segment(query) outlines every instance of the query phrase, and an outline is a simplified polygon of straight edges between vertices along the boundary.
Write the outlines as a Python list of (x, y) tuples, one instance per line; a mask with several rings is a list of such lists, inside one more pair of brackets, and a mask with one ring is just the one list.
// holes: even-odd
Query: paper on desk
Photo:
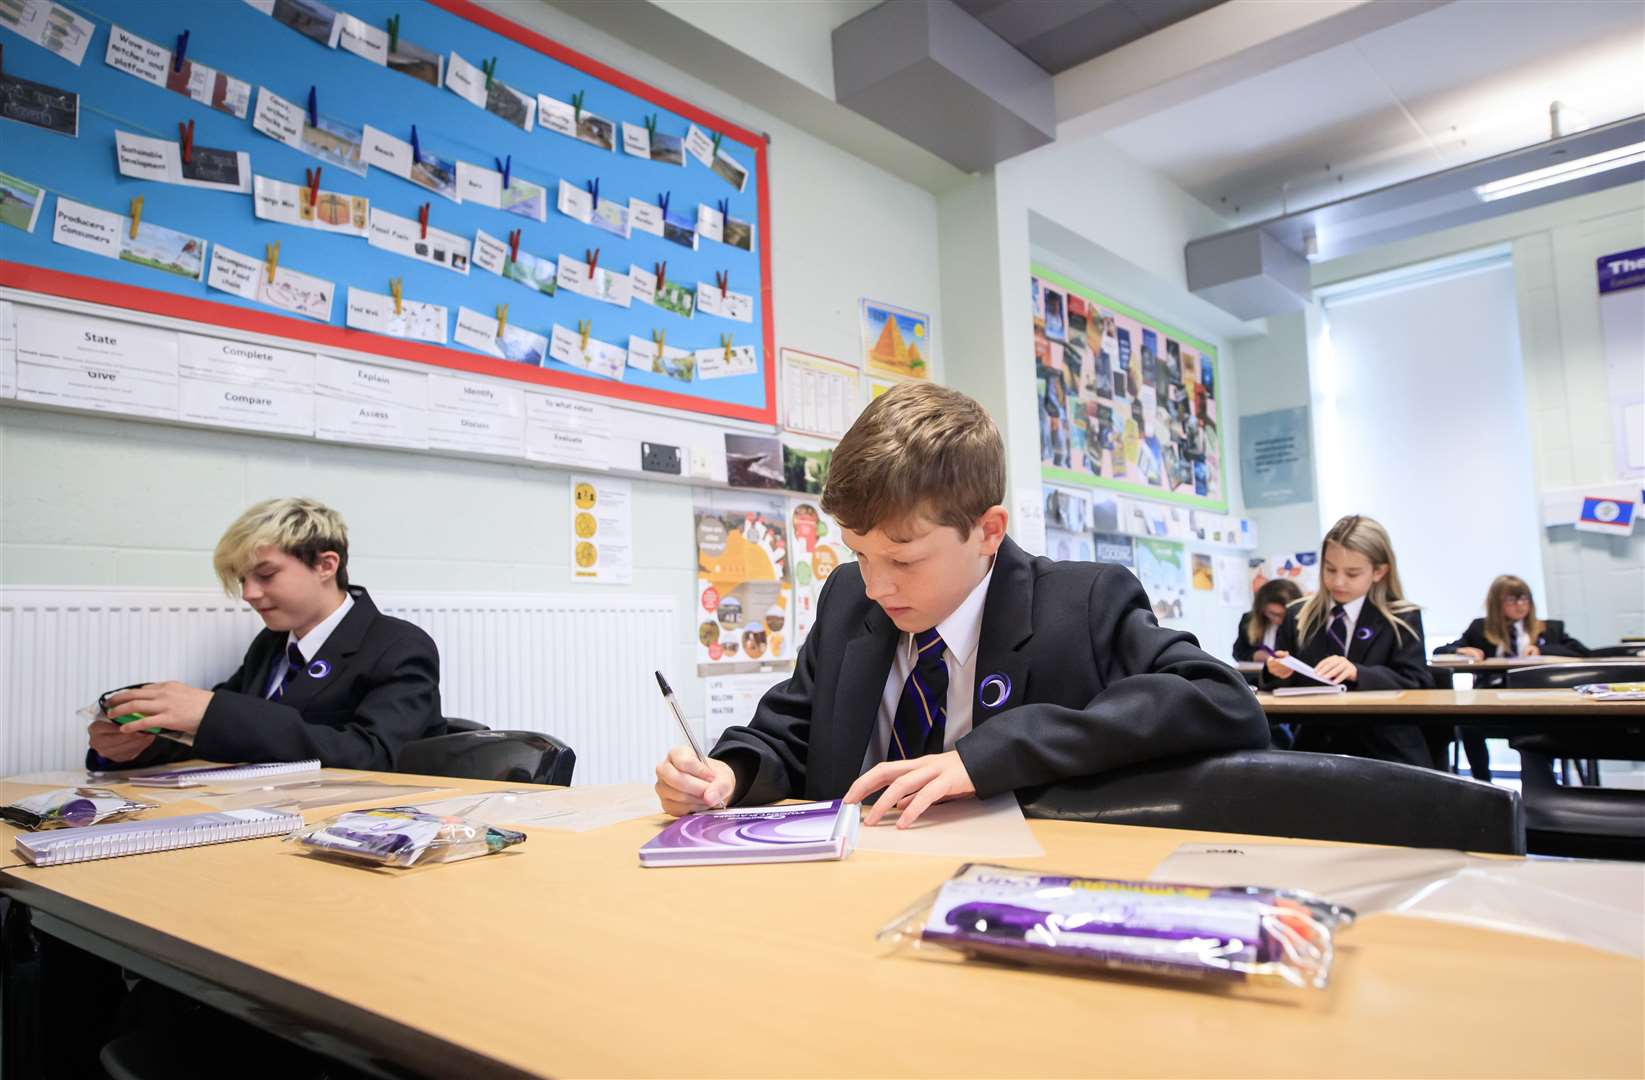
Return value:
[(194, 795), (198, 800), (217, 810), (256, 808), (286, 810), (299, 812), (325, 807), (369, 801), (382, 807), (408, 801), (407, 796), (423, 797), (451, 788), (438, 785), (397, 784), (357, 779), (305, 779), (272, 782), (268, 780), (236, 790)]
[(57, 787), (67, 786), (74, 787), (95, 783), (108, 784), (109, 780), (96, 777), (84, 769), (38, 771), (4, 777), (0, 783), (8, 783), (42, 785)]
[(1304, 890), (1356, 910), (1359, 914), (1392, 913), (1505, 932), (1579, 943), (1628, 956), (1645, 957), (1645, 865), (1585, 860), (1489, 858), (1452, 851), (1341, 846), (1189, 843), (1181, 846), (1152, 872), (1150, 880), (1213, 886), (1250, 885)]
[(653, 786), (642, 783), (582, 786), (548, 791), (537, 788), (516, 789), (459, 796), (433, 802), (417, 804), (420, 810), (435, 814), (469, 817), (494, 825), (540, 827), (582, 832), (630, 820), (659, 815), (661, 809)]
[(1333, 681), (1323, 676), (1312, 666), (1294, 656), (1288, 656), (1277, 658), (1280, 663), (1295, 672), (1322, 683), (1330, 685), (1336, 685)]
[(860, 828), (856, 845), (859, 850), (969, 858), (1024, 858), (1041, 856), (1045, 853), (1027, 824), (1014, 794), (1008, 793), (985, 800), (966, 798), (932, 806), (908, 829), (896, 829), (896, 813), (888, 814), (878, 826)]

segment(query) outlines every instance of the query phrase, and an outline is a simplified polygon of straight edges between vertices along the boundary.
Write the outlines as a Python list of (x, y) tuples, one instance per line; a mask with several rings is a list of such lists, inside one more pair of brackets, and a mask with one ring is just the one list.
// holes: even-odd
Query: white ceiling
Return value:
[(1541, 141), (1549, 136), (1548, 105), (1556, 98), (1598, 125), (1645, 111), (1645, 2), (1639, 0), (1452, 0), (1454, 2), (1103, 133), (1124, 152), (1171, 177), (1186, 190), (1237, 222), (1257, 220), (1334, 200)]

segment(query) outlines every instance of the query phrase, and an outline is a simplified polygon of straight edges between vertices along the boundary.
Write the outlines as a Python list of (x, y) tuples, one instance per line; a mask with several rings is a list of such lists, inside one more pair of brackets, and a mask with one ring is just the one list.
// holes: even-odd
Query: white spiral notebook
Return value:
[(219, 766), (198, 766), (181, 769), (156, 772), (146, 772), (125, 776), (122, 782), (149, 787), (184, 788), (205, 786), (212, 783), (232, 781), (252, 780), (281, 775), (319, 771), (322, 767), (319, 758), (301, 761)]
[(253, 808), (139, 821), (120, 822), (32, 834), (19, 834), (16, 838), (17, 853), (30, 865), (44, 866), (171, 850), (272, 836), (283, 835), (303, 827), (303, 817), (298, 813)]

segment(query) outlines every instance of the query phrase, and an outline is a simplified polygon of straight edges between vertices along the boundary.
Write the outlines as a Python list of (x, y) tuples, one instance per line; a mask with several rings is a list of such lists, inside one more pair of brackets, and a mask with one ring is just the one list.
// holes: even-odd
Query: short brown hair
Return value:
[(904, 383), (892, 388), (869, 405), (844, 436), (833, 455), (821, 502), (823, 510), (852, 532), (866, 533), (883, 524), (897, 525), (918, 515), (968, 536), (983, 512), (1005, 500), (1005, 450), (1000, 432), (987, 412), (973, 399), (957, 391), (929, 383)]

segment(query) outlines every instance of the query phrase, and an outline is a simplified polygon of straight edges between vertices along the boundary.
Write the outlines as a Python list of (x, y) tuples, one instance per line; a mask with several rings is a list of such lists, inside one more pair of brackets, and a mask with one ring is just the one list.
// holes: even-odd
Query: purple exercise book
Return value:
[(692, 865), (839, 860), (853, 850), (860, 821), (860, 806), (833, 801), (759, 808), (708, 811), (679, 818), (639, 850), (642, 866)]

